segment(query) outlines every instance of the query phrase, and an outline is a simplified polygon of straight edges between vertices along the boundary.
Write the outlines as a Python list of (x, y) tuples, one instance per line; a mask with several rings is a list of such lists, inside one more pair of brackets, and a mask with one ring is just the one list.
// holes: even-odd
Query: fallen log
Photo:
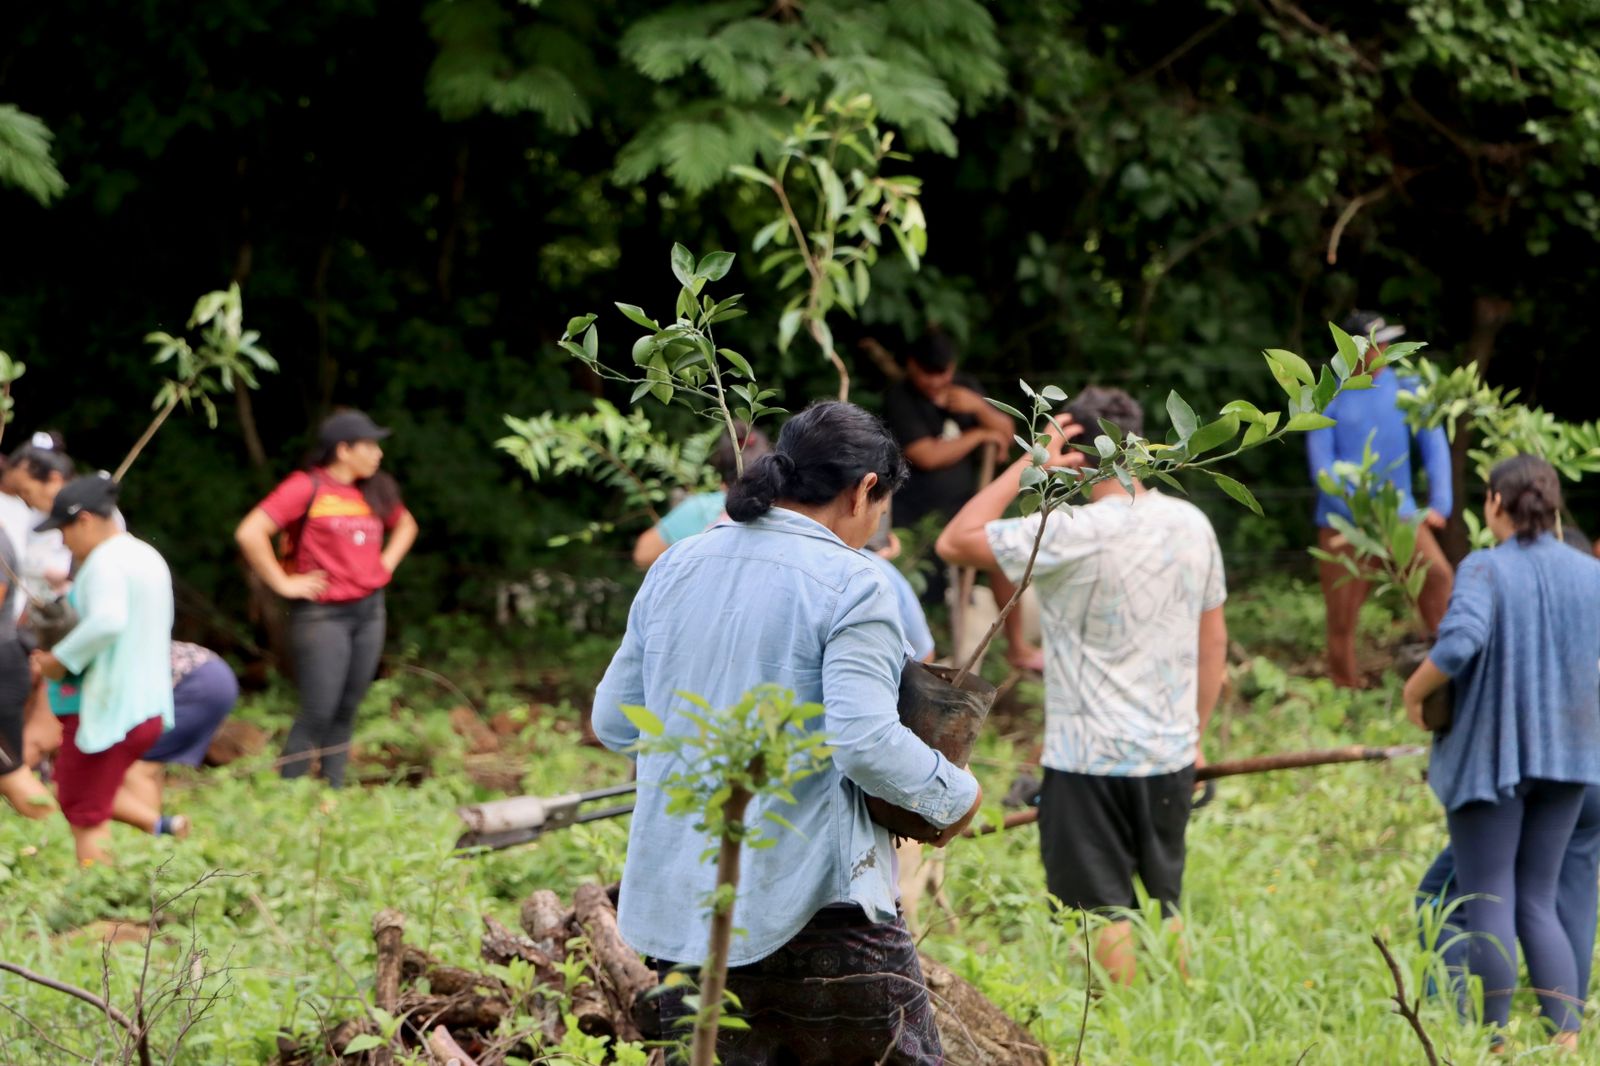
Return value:
[[(576, 889), (572, 911), (552, 892), (533, 892), (521, 906), (521, 934), (486, 916), (479, 954), (499, 966), (518, 960), (534, 968), (532, 988), (514, 990), (497, 976), (449, 964), (403, 941), (404, 915), (387, 909), (374, 918), (373, 929), (379, 947), (374, 1004), (405, 1020), (392, 1043), (374, 1049), (370, 1061), (394, 1060), (407, 1047), (439, 1066), (503, 1066), (509, 1055), (527, 1056), (532, 1048), (551, 1043), (551, 1031), (535, 1032), (528, 1015), (537, 1016), (541, 1029), (553, 1022), (559, 1040), (561, 1021), (540, 1013), (543, 1005), (565, 1004), (583, 1033), (629, 1042), (659, 1037), (656, 1006), (648, 994), (658, 985), (656, 974), (621, 938), (609, 888), (591, 884)], [(1047, 1056), (1023, 1026), (1003, 1013), (977, 990), (934, 959), (920, 957), (949, 1066), (1048, 1066)], [(377, 1032), (366, 1017), (329, 1026), (323, 1039), (337, 1057), (357, 1035)], [(280, 1053), (280, 1062), (299, 1061), (292, 1048)], [(660, 1066), (663, 1056), (653, 1054), (650, 1061)], [(515, 1034), (507, 1023), (522, 1027)]]
[(511, 1004), (501, 997), (467, 993), (444, 995), (407, 990), (400, 995), (399, 1010), (407, 1016), (414, 1028), (425, 1031), (430, 1027), (442, 1025), (452, 1030), (474, 1030), (492, 1033), (512, 1012)]
[[(391, 1015), (397, 1013), (403, 964), (403, 938), (404, 916), (397, 911), (385, 908), (374, 917), (373, 926), (377, 957), (374, 997), (375, 1005)], [(387, 1042), (372, 1051), (373, 1066), (392, 1066), (394, 1059), (393, 1046)]]
[[(552, 966), (566, 958), (568, 941), (576, 932), (576, 921), (573, 911), (565, 907), (555, 892), (548, 890), (537, 890), (523, 901), (519, 915), (520, 923), (537, 948), (552, 960)], [(581, 1032), (591, 1036), (615, 1036), (617, 1028), (604, 994), (595, 981), (580, 981), (573, 987), (567, 987), (559, 972), (556, 972), (551, 987), (558, 993), (565, 991), (570, 1001), (570, 1010)]]
[(574, 894), (575, 914), (581, 929), (588, 939), (595, 958), (607, 979), (618, 1019), (627, 1023), (619, 1027), (618, 1036), (628, 1040), (639, 1040), (644, 1030), (653, 1028), (655, 1009), (641, 998), (658, 984), (657, 976), (624, 941), (618, 928), (616, 912), (604, 887), (593, 884), (579, 885)]
[(503, 966), (514, 958), (533, 965), (540, 987), (552, 991), (547, 995), (534, 994), (537, 1001), (534, 1007), (546, 1040), (551, 1043), (559, 1042), (565, 1029), (561, 1014), (558, 990), (564, 986), (564, 980), (553, 959), (528, 936), (515, 933), (491, 916), (484, 916), (485, 931), (480, 943), (480, 954), (487, 961)]
[(1024, 1027), (998, 1008), (974, 986), (934, 959), (919, 953), (919, 958), (935, 1010), (935, 1017), (947, 1066), (1049, 1066), (1049, 1055)]

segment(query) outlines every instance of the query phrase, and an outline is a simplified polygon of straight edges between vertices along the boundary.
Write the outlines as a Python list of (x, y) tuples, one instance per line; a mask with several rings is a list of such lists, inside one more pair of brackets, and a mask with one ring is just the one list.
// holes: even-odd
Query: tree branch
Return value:
[(120, 1025), (132, 1036), (137, 1037), (137, 1028), (131, 1019), (107, 1000), (84, 989), (34, 972), (17, 964), (0, 959), (0, 969), (47, 988), (69, 995), (93, 1006), (102, 1011), (113, 1021)]
[(1414, 1004), (1408, 1003), (1404, 979), (1401, 970), (1386, 943), (1378, 934), (1372, 934), (1371, 939), (1382, 955), (1391, 973), (1396, 989), (1393, 999), (1396, 1004), (1396, 1012), (1407, 1021), (1417, 1036), (1430, 1066), (1439, 1066), (1440, 1061), (1430, 1038), (1417, 1012), (1420, 999)]
[(1381, 199), (1389, 193), (1391, 188), (1388, 184), (1366, 193), (1356, 196), (1348, 203), (1338, 218), (1330, 234), (1326, 255), (1326, 260), (1329, 265), (1336, 264), (1338, 249), (1343, 232), (1358, 212), (1366, 206)]

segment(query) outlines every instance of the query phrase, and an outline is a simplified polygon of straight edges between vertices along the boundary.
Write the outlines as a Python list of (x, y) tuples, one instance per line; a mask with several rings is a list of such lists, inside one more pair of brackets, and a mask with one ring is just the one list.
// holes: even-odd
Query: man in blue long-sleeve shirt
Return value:
[[(1427, 564), (1427, 575), (1417, 606), (1430, 635), (1435, 633), (1449, 602), (1454, 574), (1433, 532), (1444, 527), (1454, 505), (1449, 442), (1442, 428), (1413, 432), (1396, 402), (1397, 393), (1409, 384), (1396, 374), (1381, 369), (1374, 377), (1372, 389), (1340, 393), (1325, 411), (1338, 425), (1307, 434), (1308, 460), (1313, 481), (1339, 461), (1360, 463), (1369, 438), (1385, 477), (1400, 490), (1402, 516), (1409, 516), (1417, 510), (1412, 488), (1411, 444), (1414, 437), (1428, 483), (1428, 511), (1418, 532), (1417, 551)], [(1359, 612), (1369, 592), (1368, 582), (1351, 579), (1344, 567), (1325, 562), (1319, 564), (1319, 576), (1325, 600), (1330, 678), (1338, 685), (1354, 689), (1362, 684), (1355, 654), (1355, 636)], [(1319, 490), (1315, 512), (1319, 546), (1327, 552), (1351, 554), (1351, 546), (1331, 527), (1329, 516), (1352, 517), (1344, 499)], [(1373, 312), (1355, 311), (1346, 319), (1345, 328), (1353, 336), (1374, 341), (1379, 352), (1405, 332)]]

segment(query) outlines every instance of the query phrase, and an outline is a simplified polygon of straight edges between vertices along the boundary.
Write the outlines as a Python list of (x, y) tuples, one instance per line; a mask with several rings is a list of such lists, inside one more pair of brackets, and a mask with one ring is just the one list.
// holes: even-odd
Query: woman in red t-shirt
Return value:
[[(235, 536), (249, 566), (274, 591), (290, 601), (290, 636), (302, 706), (283, 749), (285, 779), (307, 774), (318, 756), (321, 778), (332, 787), (342, 786), (356, 711), (375, 676), (385, 637), (384, 587), (417, 538), (418, 524), (403, 504), (394, 478), (379, 471), (383, 453), (379, 442), (390, 434), (360, 411), (348, 410), (329, 416), (319, 429), (320, 458), (311, 468), (291, 474), (243, 519)], [(285, 530), (291, 543), (283, 562), (274, 550), (273, 537)]]

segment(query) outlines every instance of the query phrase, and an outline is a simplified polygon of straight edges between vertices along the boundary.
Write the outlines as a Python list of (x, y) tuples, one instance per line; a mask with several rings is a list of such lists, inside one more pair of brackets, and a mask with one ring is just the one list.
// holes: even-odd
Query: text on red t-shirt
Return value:
[(388, 585), (391, 575), (381, 559), (384, 533), (394, 527), (406, 509), (399, 503), (386, 516), (375, 516), (358, 486), (337, 481), (321, 469), (314, 474), (297, 470), (276, 487), (258, 506), (281, 529), (294, 530), (294, 545), (285, 567), (296, 574), (320, 570), (326, 572), (329, 586), (317, 602), (350, 602)]

